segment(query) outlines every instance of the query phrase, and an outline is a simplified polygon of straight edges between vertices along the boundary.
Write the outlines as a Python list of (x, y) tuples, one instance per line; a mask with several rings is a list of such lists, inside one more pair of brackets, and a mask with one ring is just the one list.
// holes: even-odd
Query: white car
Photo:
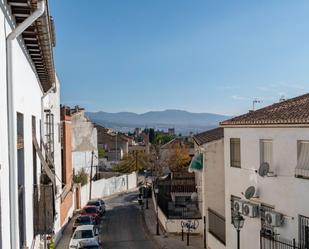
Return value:
[(87, 240), (91, 240), (96, 239), (99, 244), (99, 242), (98, 229), (93, 225), (81, 225), (83, 226), (78, 226), (74, 232), (70, 241), (69, 248), (78, 248), (79, 242)]

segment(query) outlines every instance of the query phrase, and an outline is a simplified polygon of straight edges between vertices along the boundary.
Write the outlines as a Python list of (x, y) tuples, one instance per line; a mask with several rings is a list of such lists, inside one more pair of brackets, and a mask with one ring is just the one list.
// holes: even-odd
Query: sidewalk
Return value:
[(145, 221), (146, 229), (154, 243), (155, 244), (156, 244), (158, 249), (202, 249), (203, 247), (203, 236), (201, 235), (190, 235), (190, 246), (187, 246), (187, 238), (185, 233), (184, 236), (184, 241), (181, 240), (181, 235), (167, 234), (160, 228), (160, 234), (158, 237), (156, 234), (156, 214), (155, 212), (153, 203), (151, 198), (148, 199), (149, 203), (149, 209), (144, 209), (143, 212), (143, 217)]

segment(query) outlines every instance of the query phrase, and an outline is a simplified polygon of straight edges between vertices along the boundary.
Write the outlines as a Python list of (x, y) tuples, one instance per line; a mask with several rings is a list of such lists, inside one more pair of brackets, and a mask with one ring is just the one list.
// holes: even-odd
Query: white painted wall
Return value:
[[(100, 198), (105, 197), (128, 190), (133, 189), (137, 187), (137, 174), (134, 172), (128, 175), (122, 175), (117, 177), (113, 177), (106, 179), (101, 179), (97, 181), (92, 182), (92, 198)], [(89, 199), (89, 189), (90, 185), (89, 183), (81, 187), (81, 205), (82, 207), (86, 205)]]
[(84, 111), (80, 111), (72, 115), (72, 160), (73, 168), (76, 174), (83, 167), (89, 174), (90, 170), (92, 157), (92, 151), (94, 151), (93, 163), (94, 167), (98, 165), (98, 159), (97, 136), (97, 130), (94, 126), (84, 115)]
[[(281, 237), (288, 239), (298, 238), (298, 214), (309, 216), (309, 198), (305, 197), (309, 189), (309, 180), (300, 179), (294, 177), (294, 171), (297, 164), (297, 140), (309, 140), (309, 128), (225, 128), (225, 145), (225, 185), (226, 197), (225, 201), (226, 205), (227, 243), (227, 248), (236, 248), (236, 232), (231, 222), (231, 205), (230, 201), (231, 195), (242, 197), (242, 193), (251, 185), (257, 187), (259, 194), (259, 202), (275, 206), (275, 210), (286, 215), (285, 221), (285, 225), (277, 230)], [(260, 139), (273, 139), (273, 164), (277, 177), (261, 177), (254, 172), (260, 167)], [(242, 248), (259, 249), (259, 232), (261, 228), (261, 222), (259, 218), (246, 218), (244, 227), (241, 232), (241, 240)], [(230, 167), (230, 138), (241, 138), (241, 169)]]
[[(33, 238), (33, 213), (32, 206), (33, 184), (33, 170), (32, 147), (32, 115), (36, 117), (37, 135), (39, 139), (39, 121), (41, 118), (41, 100), (42, 92), (38, 81), (36, 75), (18, 42), (14, 40), (13, 45), (13, 69), (14, 95), (14, 100), (16, 111), (24, 114), (24, 142), (25, 156), (24, 160), (25, 164), (25, 182), (26, 222), (26, 237), (27, 245), (30, 246)], [(7, 7), (6, 3), (0, 0), (0, 88), (0, 115), (1, 119), (0, 126), (0, 156), (1, 172), (0, 176), (1, 200), (1, 226), (2, 248), (10, 248), (10, 236), (9, 197), (8, 193), (9, 185), (8, 144), (7, 135), (7, 114), (6, 81), (6, 49), (5, 51), (6, 42), (5, 38), (11, 29), (7, 17), (3, 12)]]
[[(224, 140), (220, 139), (202, 145), (198, 147), (195, 145), (197, 151), (199, 150), (203, 155), (204, 163), (203, 172), (195, 172), (198, 192), (199, 204), (203, 216), (206, 216), (206, 220), (208, 220), (208, 210), (209, 208), (213, 210), (225, 218), (225, 197), (224, 156)], [(212, 249), (222, 249), (226, 246), (223, 244), (208, 232), (209, 224), (210, 223), (206, 222), (207, 227), (207, 231), (206, 236), (207, 246)]]

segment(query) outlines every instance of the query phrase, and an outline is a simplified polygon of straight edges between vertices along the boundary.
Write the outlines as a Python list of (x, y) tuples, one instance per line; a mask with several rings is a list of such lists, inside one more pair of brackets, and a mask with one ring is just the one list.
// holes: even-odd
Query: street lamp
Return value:
[(233, 224), (235, 228), (237, 231), (237, 249), (240, 249), (240, 231), (243, 227), (244, 223), (244, 219), (245, 220), (242, 215), (238, 212), (236, 216), (233, 217)]
[(159, 232), (159, 224), (158, 209), (158, 198), (159, 188), (156, 186), (154, 189), (155, 195), (156, 193), (156, 217), (157, 215), (156, 224), (156, 235), (160, 235)]

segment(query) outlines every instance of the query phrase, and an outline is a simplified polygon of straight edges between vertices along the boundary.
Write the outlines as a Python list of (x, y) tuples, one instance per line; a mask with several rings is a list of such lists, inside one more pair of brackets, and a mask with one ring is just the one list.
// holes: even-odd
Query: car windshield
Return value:
[(93, 235), (93, 231), (91, 230), (78, 230), (80, 231), (76, 231), (74, 235), (74, 239), (86, 239), (95, 237)]
[(99, 246), (93, 245), (95, 246), (90, 245), (92, 246), (82, 246), (81, 249), (100, 249)]
[(88, 205), (99, 206), (100, 206), (100, 203), (97, 201), (90, 201), (89, 203), (88, 201)]
[(87, 208), (86, 208), (83, 210), (87, 213), (96, 213), (97, 211), (98, 210), (94, 207), (89, 207)]
[(89, 216), (81, 216), (76, 219), (76, 223), (83, 225), (87, 225), (92, 224), (91, 219)]

